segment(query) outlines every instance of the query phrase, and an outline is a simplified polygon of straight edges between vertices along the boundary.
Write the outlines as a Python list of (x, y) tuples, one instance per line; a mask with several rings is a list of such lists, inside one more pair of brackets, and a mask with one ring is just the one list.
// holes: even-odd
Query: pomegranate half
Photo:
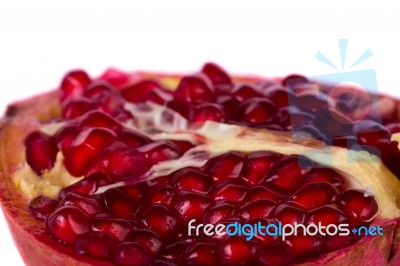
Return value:
[[(346, 265), (399, 265), (400, 169), (400, 153), (398, 143), (400, 128), (399, 102), (386, 95), (368, 95), (351, 87), (334, 88), (297, 75), (277, 79), (243, 76), (231, 76), (216, 64), (208, 63), (197, 73), (189, 75), (172, 75), (142, 72), (126, 73), (110, 70), (94, 80), (81, 70), (71, 71), (63, 79), (59, 89), (33, 98), (10, 105), (1, 123), (0, 142), (0, 198), (5, 215), (16, 244), (27, 265)], [(250, 225), (301, 226), (298, 234), (279, 235), (255, 233)], [(338, 226), (348, 225), (348, 234), (307, 231), (306, 226)], [(243, 232), (210, 234), (208, 229), (220, 226), (243, 226)]]

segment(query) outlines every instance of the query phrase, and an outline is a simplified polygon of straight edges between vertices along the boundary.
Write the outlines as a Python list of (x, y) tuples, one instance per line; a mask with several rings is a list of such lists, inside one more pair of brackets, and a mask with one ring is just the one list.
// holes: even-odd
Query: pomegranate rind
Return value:
[[(36, 220), (28, 211), (28, 199), (16, 187), (12, 177), (14, 172), (20, 168), (25, 162), (23, 141), (27, 135), (40, 127), (42, 122), (61, 116), (58, 91), (54, 91), (30, 99), (12, 104), (8, 109), (5, 117), (0, 123), (0, 181), (0, 201), (8, 224), (16, 245), (23, 259), (27, 265), (112, 265), (111, 263), (90, 258), (76, 253), (73, 248), (56, 243), (45, 234), (43, 222)], [(303, 265), (399, 265), (400, 261), (400, 229), (398, 219), (382, 219), (378, 217), (374, 223), (384, 228), (384, 236), (365, 237), (353, 245), (324, 255), (315, 260), (304, 263)], [(133, 83), (145, 78), (158, 80), (167, 87), (175, 87), (181, 75), (167, 75), (155, 73), (137, 72), (131, 75), (129, 82)], [(235, 77), (234, 81), (247, 82), (255, 82), (261, 78), (255, 77)], [(392, 200), (397, 201), (400, 195)], [(380, 176), (382, 180), (386, 176)]]
[(393, 248), (392, 244), (396, 243), (397, 246), (400, 235), (399, 228), (399, 219), (395, 219), (393, 220), (385, 220), (375, 221), (373, 225), (380, 225), (383, 229), (383, 236), (370, 236), (364, 237), (359, 241), (353, 245), (321, 256), (314, 260), (299, 265), (316, 266), (329, 265), (333, 266), (356, 265), (398, 265), (399, 260), (398, 255), (393, 257), (393, 254), (397, 254), (399, 250), (399, 246)]

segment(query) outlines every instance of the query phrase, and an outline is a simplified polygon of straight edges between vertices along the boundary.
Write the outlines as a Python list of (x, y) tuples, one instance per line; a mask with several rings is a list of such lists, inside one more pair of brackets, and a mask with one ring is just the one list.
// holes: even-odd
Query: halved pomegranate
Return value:
[[(0, 136), (0, 198), (10, 228), (21, 254), (28, 265), (289, 265), (297, 264), (318, 265), (400, 265), (399, 245), (400, 189), (400, 153), (398, 145), (400, 122), (398, 101), (387, 96), (374, 95), (372, 105), (386, 104), (387, 108), (370, 108), (367, 113), (365, 105), (354, 106), (358, 94), (351, 87), (342, 95), (331, 95), (331, 88), (295, 74), (281, 80), (231, 76), (216, 64), (207, 63), (199, 73), (185, 76), (145, 73), (139, 72), (127, 74), (113, 70), (94, 80), (81, 70), (69, 72), (61, 83), (60, 89), (10, 106), (2, 122)], [(298, 234), (278, 235), (255, 232), (255, 225), (282, 227), (300, 225)], [(342, 226), (348, 228), (348, 234), (331, 233)], [(311, 232), (307, 229), (325, 225), (326, 231)], [(356, 116), (354, 108), (361, 108), (364, 116)], [(235, 234), (227, 229), (233, 226), (241, 226)], [(213, 228), (223, 228), (219, 234), (209, 232)]]

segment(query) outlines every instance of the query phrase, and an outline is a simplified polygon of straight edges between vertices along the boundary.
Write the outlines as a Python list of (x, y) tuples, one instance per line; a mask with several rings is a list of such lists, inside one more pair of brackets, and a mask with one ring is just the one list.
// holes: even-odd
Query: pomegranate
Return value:
[[(398, 146), (400, 121), (398, 101), (387, 96), (375, 95), (369, 109), (352, 87), (342, 95), (333, 94), (330, 87), (296, 74), (280, 80), (232, 76), (215, 63), (207, 63), (199, 73), (183, 76), (136, 72), (128, 74), (112, 69), (98, 78), (92, 78), (80, 69), (65, 75), (58, 90), (11, 105), (1, 123), (0, 141), (0, 199), (12, 233), (23, 258), (28, 265), (289, 265), (297, 264), (318, 265), (398, 265), (400, 261), (399, 249), (400, 185), (400, 151)], [(260, 228), (286, 228), (280, 234), (262, 233)], [(345, 225), (347, 234), (330, 233)], [(299, 230), (297, 235), (284, 231), (297, 226)], [(380, 104), (385, 104), (387, 108), (376, 108)]]

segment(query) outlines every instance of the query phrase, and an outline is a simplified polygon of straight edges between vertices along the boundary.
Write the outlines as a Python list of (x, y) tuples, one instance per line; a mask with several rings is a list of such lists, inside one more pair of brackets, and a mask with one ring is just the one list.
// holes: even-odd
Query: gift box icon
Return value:
[[(315, 138), (323, 140), (326, 145), (327, 151), (324, 156), (329, 159), (329, 149), (335, 138), (348, 135), (357, 121), (367, 119), (373, 116), (373, 120), (379, 124), (383, 123), (381, 117), (376, 117), (376, 112), (372, 114), (371, 104), (373, 103), (375, 108), (379, 108), (377, 98), (378, 96), (377, 77), (375, 69), (351, 70), (351, 68), (359, 64), (369, 58), (372, 54), (371, 50), (367, 49), (347, 70), (344, 69), (345, 63), (347, 44), (347, 40), (339, 40), (339, 44), (342, 60), (342, 71), (338, 71), (333, 73), (311, 76), (306, 77), (308, 80), (318, 82), (313, 84), (313, 82), (304, 84), (304, 78), (298, 76), (288, 79), (286, 83), (289, 89), (293, 91), (296, 97), (289, 98), (289, 112), (292, 126), (291, 130), (294, 139), (302, 140), (309, 138)], [(347, 141), (347, 146), (349, 150), (368, 150), (380, 158), (380, 151), (374, 147), (360, 145), (350, 137)], [(307, 124), (301, 123), (301, 114), (299, 119), (299, 110), (304, 110), (304, 108), (314, 109), (318, 110), (312, 122)], [(317, 52), (316, 59), (338, 70), (339, 68), (333, 65), (321, 52)], [(333, 109), (327, 102), (331, 100), (335, 101), (337, 109)], [(351, 121), (346, 119), (341, 114), (345, 113), (347, 117), (351, 117)], [(320, 98), (325, 95), (327, 95), (325, 99)], [(371, 160), (377, 161), (375, 159), (371, 156)], [(321, 90), (326, 94), (320, 94)], [(351, 155), (348, 159), (354, 159)]]

